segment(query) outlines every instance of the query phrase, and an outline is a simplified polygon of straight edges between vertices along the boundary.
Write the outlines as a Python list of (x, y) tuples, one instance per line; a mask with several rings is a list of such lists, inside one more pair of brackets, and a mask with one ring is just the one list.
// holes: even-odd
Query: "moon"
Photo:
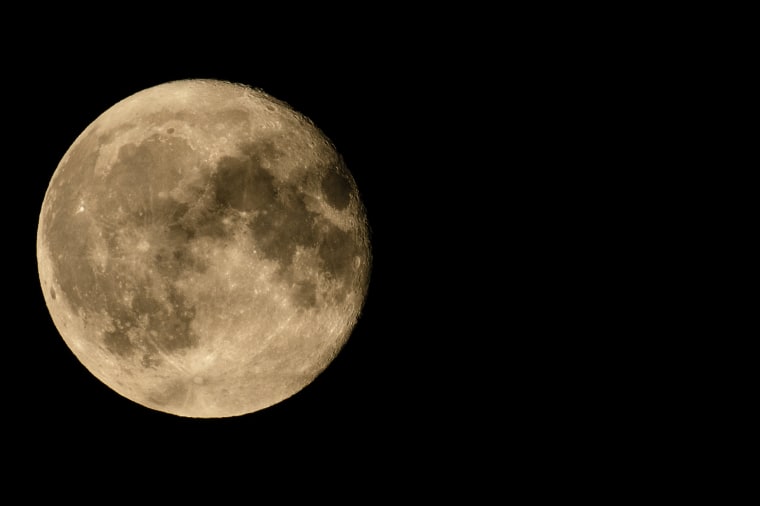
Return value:
[(37, 233), (37, 262), (42, 291), (53, 322), (70, 350), (95, 377), (124, 397), (151, 409), (184, 417), (209, 418), (238, 416), (270, 407), (299, 392), (328, 366), (348, 339), (360, 315), (368, 289), (372, 261), (367, 218), (355, 181), (333, 144), (310, 120), (265, 92), (241, 84), (212, 80), (181, 80), (150, 87), (118, 102), (93, 121), (68, 149), (51, 178), (41, 208)]

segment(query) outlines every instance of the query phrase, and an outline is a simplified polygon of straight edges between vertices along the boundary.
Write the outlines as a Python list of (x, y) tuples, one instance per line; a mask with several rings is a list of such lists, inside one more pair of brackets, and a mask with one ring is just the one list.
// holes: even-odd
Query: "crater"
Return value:
[(159, 355), (157, 355), (157, 349), (153, 346), (148, 346), (149, 350), (143, 353), (141, 360), (141, 365), (145, 368), (154, 368), (159, 365), (160, 365), (162, 361)]

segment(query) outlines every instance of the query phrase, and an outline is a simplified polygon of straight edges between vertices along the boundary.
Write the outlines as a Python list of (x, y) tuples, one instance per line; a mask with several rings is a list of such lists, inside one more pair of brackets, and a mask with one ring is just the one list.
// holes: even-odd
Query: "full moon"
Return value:
[(265, 92), (235, 83), (212, 80), (182, 80), (147, 88), (117, 103), (92, 122), (67, 150), (51, 179), (42, 204), (37, 233), (37, 259), (41, 286), (51, 317), (67, 346), (91, 373), (117, 393), (148, 408), (185, 417), (208, 418), (238, 416), (267, 408), (299, 392), (325, 369), (347, 341), (360, 315), (369, 284), (371, 253), (366, 215), (355, 181), (333, 144), (310, 120)]

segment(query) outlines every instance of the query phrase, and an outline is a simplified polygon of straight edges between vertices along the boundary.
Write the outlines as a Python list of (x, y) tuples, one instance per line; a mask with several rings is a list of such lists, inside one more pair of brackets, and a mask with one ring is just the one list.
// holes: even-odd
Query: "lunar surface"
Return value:
[(347, 340), (361, 312), (369, 281), (371, 254), (366, 216), (354, 179), (330, 141), (309, 120), (266, 93), (236, 84), (210, 80), (188, 80), (167, 83), (138, 92), (111, 107), (86, 128), (65, 154), (50, 181), (41, 210), (37, 235), (37, 255), (41, 285), (52, 319), (68, 347), (94, 376), (123, 396), (149, 408), (186, 417), (229, 417), (265, 409), (299, 392), (327, 367)]

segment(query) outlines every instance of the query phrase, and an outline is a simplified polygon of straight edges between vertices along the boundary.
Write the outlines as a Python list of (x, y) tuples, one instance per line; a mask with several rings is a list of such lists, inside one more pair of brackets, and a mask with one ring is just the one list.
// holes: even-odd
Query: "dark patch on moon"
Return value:
[(244, 159), (225, 157), (220, 161), (214, 178), (215, 196), (216, 202), (221, 206), (228, 206), (239, 211), (250, 211), (264, 209), (273, 205), (275, 199), (274, 186), (274, 177), (260, 166), (260, 159), (256, 156)]
[(51, 287), (50, 291), (50, 295), (53, 300), (57, 299), (56, 298), (56, 293), (55, 289)]
[(141, 359), (141, 363), (142, 367), (147, 368), (153, 368), (161, 364), (162, 361), (156, 353), (156, 347), (149, 344), (147, 345), (148, 351), (144, 352)]
[(155, 317), (155, 315), (161, 312), (162, 308), (161, 303), (152, 296), (145, 290), (139, 290), (135, 296), (133, 297), (131, 307), (133, 311), (140, 315), (148, 315), (151, 319)]
[(303, 281), (296, 284), (291, 296), (297, 307), (304, 308), (306, 309), (315, 307), (317, 303), (317, 287), (315, 283), (310, 281)]
[[(223, 220), (224, 214), (215, 204), (210, 206), (204, 205), (185, 206), (184, 211), (169, 227), (172, 234), (176, 234), (178, 238), (184, 237), (184, 240), (188, 241), (198, 237), (206, 237), (214, 239), (222, 239), (226, 238), (228, 234), (228, 230)], [(198, 190), (197, 199), (202, 200), (202, 190)]]
[(104, 215), (111, 213), (114, 208), (121, 207), (129, 213), (142, 213), (143, 217), (149, 218), (153, 221), (169, 221), (173, 216), (165, 216), (162, 212), (175, 213), (175, 206), (161, 206), (160, 192), (176, 187), (187, 169), (195, 163), (196, 154), (185, 139), (178, 137), (163, 137), (158, 134), (154, 134), (138, 144), (130, 143), (120, 147), (118, 158), (108, 175), (103, 182), (102, 195), (107, 195), (109, 190), (118, 189), (113, 200), (98, 198), (96, 202), (101, 202), (103, 208), (98, 210)]
[(317, 215), (307, 209), (303, 192), (294, 184), (277, 180), (266, 167), (274, 165), (282, 154), (269, 142), (250, 144), (243, 149), (244, 157), (240, 158), (226, 157), (221, 160), (212, 179), (216, 204), (222, 209), (231, 209), (252, 213), (248, 222), (248, 227), (256, 244), (266, 258), (277, 261), (283, 266), (289, 266), (298, 245), (305, 246), (313, 245), (316, 240), (314, 225)]
[(350, 282), (354, 271), (354, 259), (361, 251), (360, 244), (354, 235), (337, 227), (331, 226), (324, 232), (318, 247), (318, 254), (322, 262), (324, 268), (334, 279), (345, 282)]
[(177, 221), (166, 226), (164, 233), (164, 240), (153, 246), (153, 259), (160, 272), (169, 279), (176, 279), (181, 273), (189, 271), (203, 273), (208, 269), (209, 263), (204, 259), (192, 254), (188, 247), (188, 242), (196, 236), (196, 231)]
[(188, 390), (189, 386), (184, 382), (180, 381), (174, 381), (163, 389), (153, 392), (151, 396), (149, 396), (148, 400), (160, 406), (165, 406), (171, 404), (175, 404), (179, 401), (184, 400), (188, 394)]
[(263, 209), (249, 222), (249, 228), (256, 243), (267, 258), (281, 261), (286, 266), (290, 264), (298, 246), (313, 246), (317, 238), (315, 233), (314, 222), (317, 215), (306, 208), (303, 194), (294, 192), (292, 188), (286, 187), (279, 192), (278, 197), (272, 204)]
[(343, 167), (335, 166), (328, 169), (324, 174), (321, 181), (321, 188), (328, 204), (338, 210), (344, 210), (349, 204), (352, 191), (351, 182)]
[(107, 349), (114, 354), (123, 357), (129, 355), (133, 349), (133, 345), (126, 330), (115, 329), (104, 332), (103, 338), (103, 342)]
[(130, 337), (129, 332), (134, 326), (135, 321), (128, 308), (109, 297), (105, 293), (101, 295), (105, 298), (106, 307), (105, 312), (112, 318), (113, 328), (103, 332), (103, 344), (110, 352), (119, 356), (124, 357), (131, 355), (135, 348), (135, 344)]
[(238, 131), (245, 125), (250, 124), (250, 114), (246, 109), (236, 108), (229, 108), (214, 112), (210, 116), (211, 123), (221, 124), (224, 128), (225, 131)]
[(154, 331), (159, 338), (154, 342), (160, 349), (172, 351), (191, 348), (198, 344), (200, 338), (191, 328), (191, 324), (196, 314), (195, 308), (187, 303), (186, 299), (171, 285), (168, 300), (170, 309), (163, 308), (161, 312), (154, 318), (150, 318), (148, 328), (152, 336)]
[[(114, 323), (114, 329), (104, 332), (103, 337), (105, 346), (112, 352), (121, 356), (127, 356), (140, 349), (143, 354), (142, 362), (155, 355), (156, 351), (172, 352), (193, 347), (199, 342), (199, 336), (190, 328), (195, 315), (195, 308), (188, 305), (182, 296), (170, 286), (166, 300), (160, 300), (150, 293), (151, 286), (136, 284), (132, 287), (136, 292), (130, 303), (119, 299), (120, 292), (106, 291), (100, 295), (106, 299), (106, 313)], [(136, 342), (128, 335), (132, 329), (138, 329), (137, 334), (141, 336)]]

